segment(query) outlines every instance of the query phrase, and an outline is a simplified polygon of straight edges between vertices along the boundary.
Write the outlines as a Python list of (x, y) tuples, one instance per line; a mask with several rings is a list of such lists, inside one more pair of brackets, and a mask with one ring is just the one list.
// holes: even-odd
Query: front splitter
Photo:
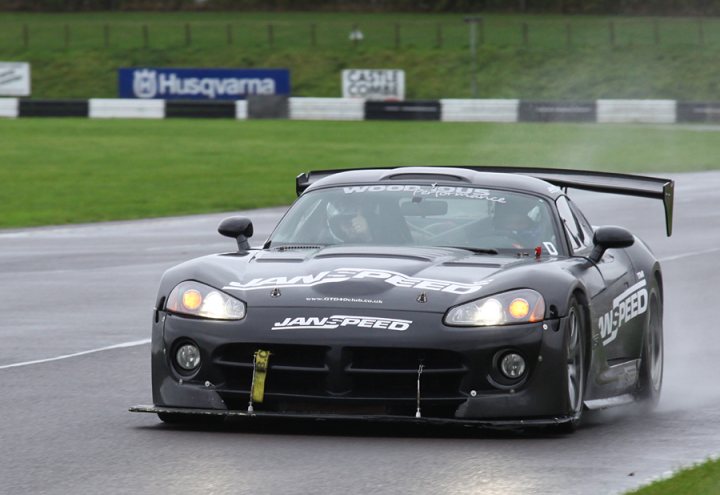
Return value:
[(201, 416), (223, 417), (266, 418), (285, 418), (315, 420), (323, 421), (332, 420), (373, 422), (386, 423), (408, 423), (438, 425), (463, 425), (494, 428), (509, 428), (550, 426), (568, 423), (574, 420), (574, 416), (562, 416), (547, 418), (488, 420), (424, 417), (399, 416), (395, 415), (329, 414), (316, 414), (287, 412), (280, 413), (259, 411), (251, 412), (240, 410), (227, 410), (163, 407), (148, 405), (140, 405), (129, 408), (129, 412), (146, 413), (156, 413)]

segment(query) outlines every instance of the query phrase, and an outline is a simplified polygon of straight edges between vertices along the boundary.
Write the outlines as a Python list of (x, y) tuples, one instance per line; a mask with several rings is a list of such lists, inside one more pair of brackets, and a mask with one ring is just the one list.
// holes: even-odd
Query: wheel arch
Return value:
[(581, 309), (584, 324), (583, 328), (585, 340), (584, 358), (585, 380), (587, 383), (592, 362), (592, 317), (590, 309), (590, 301), (586, 293), (580, 286), (576, 286), (572, 291), (571, 296), (577, 300)]

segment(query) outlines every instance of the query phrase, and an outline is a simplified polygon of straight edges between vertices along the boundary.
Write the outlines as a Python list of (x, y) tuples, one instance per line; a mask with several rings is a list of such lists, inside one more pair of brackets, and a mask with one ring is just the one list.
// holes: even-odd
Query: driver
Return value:
[(541, 209), (538, 200), (524, 199), (516, 199), (504, 204), (502, 203), (495, 204), (495, 209), (493, 219), (493, 226), (496, 233), (507, 237), (512, 240), (512, 246), (519, 249), (524, 248), (533, 248), (541, 244), (542, 240)]
[(358, 199), (347, 197), (341, 197), (333, 201), (327, 203), (326, 210), (326, 215), (329, 234), (337, 241), (348, 243), (359, 243), (371, 241), (372, 236), (368, 220), (371, 213), (363, 209)]

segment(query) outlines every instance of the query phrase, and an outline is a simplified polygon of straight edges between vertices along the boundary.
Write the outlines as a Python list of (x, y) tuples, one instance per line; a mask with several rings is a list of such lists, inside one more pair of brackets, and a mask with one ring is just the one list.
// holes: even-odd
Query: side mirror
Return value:
[(252, 236), (254, 231), (252, 222), (249, 218), (236, 216), (238, 217), (230, 217), (223, 220), (218, 227), (218, 232), (224, 236), (236, 239), (239, 250), (248, 250), (250, 247), (248, 240)]
[(593, 238), (594, 247), (589, 257), (591, 261), (598, 263), (607, 249), (620, 248), (625, 248), (633, 245), (635, 240), (634, 236), (627, 230), (621, 227), (613, 226), (604, 226), (596, 229)]

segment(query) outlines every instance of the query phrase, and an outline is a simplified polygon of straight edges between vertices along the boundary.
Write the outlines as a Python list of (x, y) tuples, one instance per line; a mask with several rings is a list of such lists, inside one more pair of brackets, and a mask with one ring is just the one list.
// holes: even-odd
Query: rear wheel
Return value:
[(573, 419), (560, 425), (560, 431), (570, 432), (574, 431), (580, 423), (584, 405), (586, 369), (585, 362), (585, 347), (586, 333), (584, 312), (577, 300), (574, 298), (570, 301), (565, 332), (565, 358), (564, 362), (565, 370), (565, 382), (567, 397), (567, 413)]
[(662, 386), (664, 361), (662, 314), (660, 303), (656, 291), (650, 290), (647, 322), (644, 334), (637, 390), (635, 395), (637, 400), (650, 410), (654, 409), (659, 400)]

